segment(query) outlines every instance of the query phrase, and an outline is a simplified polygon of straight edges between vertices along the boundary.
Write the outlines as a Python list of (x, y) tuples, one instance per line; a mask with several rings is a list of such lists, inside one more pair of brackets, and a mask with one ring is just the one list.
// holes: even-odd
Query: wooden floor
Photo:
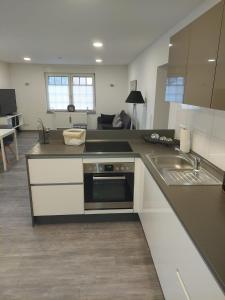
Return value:
[(35, 142), (35, 135), (31, 133), (21, 133), (19, 137), (20, 161), (12, 163), (9, 172), (0, 173), (0, 300), (16, 299), (21, 300), (40, 300), (45, 299), (64, 300), (112, 300), (117, 299), (126, 300), (164, 300), (147, 244), (139, 222), (89, 223), (75, 224), (43, 225), (32, 228), (31, 223), (24, 154)]

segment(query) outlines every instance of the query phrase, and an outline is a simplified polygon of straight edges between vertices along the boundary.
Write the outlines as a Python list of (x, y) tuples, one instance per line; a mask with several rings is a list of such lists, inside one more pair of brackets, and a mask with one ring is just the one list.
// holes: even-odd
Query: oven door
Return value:
[(85, 189), (84, 193), (85, 197), (85, 209), (124, 209), (133, 208), (133, 195), (134, 177), (134, 173), (112, 173), (108, 174), (104, 173), (98, 174), (85, 174), (84, 183)]

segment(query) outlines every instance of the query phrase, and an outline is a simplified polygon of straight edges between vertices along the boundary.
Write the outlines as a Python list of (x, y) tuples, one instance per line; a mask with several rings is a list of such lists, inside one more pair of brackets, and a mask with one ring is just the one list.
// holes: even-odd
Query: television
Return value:
[(15, 89), (0, 89), (0, 116), (4, 116), (13, 114), (17, 112), (16, 98)]

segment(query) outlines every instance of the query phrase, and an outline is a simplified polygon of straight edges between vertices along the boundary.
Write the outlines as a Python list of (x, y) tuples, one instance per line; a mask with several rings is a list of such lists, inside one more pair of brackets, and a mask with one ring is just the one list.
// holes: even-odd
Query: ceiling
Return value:
[[(205, 0), (0, 0), (0, 60), (10, 62), (23, 62), (23, 57), (27, 56), (31, 57), (33, 63), (87, 64), (94, 64), (96, 58), (102, 58), (105, 64), (127, 64), (131, 61), (147, 46), (181, 20)], [(97, 49), (93, 48), (92, 43), (97, 40), (103, 41), (104, 45), (103, 49)]]

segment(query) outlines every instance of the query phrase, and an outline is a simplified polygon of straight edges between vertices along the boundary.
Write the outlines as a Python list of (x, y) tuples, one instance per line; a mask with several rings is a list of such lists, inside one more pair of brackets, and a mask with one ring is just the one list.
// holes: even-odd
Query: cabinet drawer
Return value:
[(31, 188), (33, 208), (33, 212), (34, 216), (60, 215), (79, 214), (84, 214), (84, 203), (83, 188), (83, 184), (79, 185), (69, 185), (33, 186)]
[(57, 158), (55, 159), (29, 159), (28, 162), (30, 181), (31, 184), (38, 184), (71, 183), (83, 183), (83, 172), (82, 159), (70, 158), (63, 158), (61, 159)]

